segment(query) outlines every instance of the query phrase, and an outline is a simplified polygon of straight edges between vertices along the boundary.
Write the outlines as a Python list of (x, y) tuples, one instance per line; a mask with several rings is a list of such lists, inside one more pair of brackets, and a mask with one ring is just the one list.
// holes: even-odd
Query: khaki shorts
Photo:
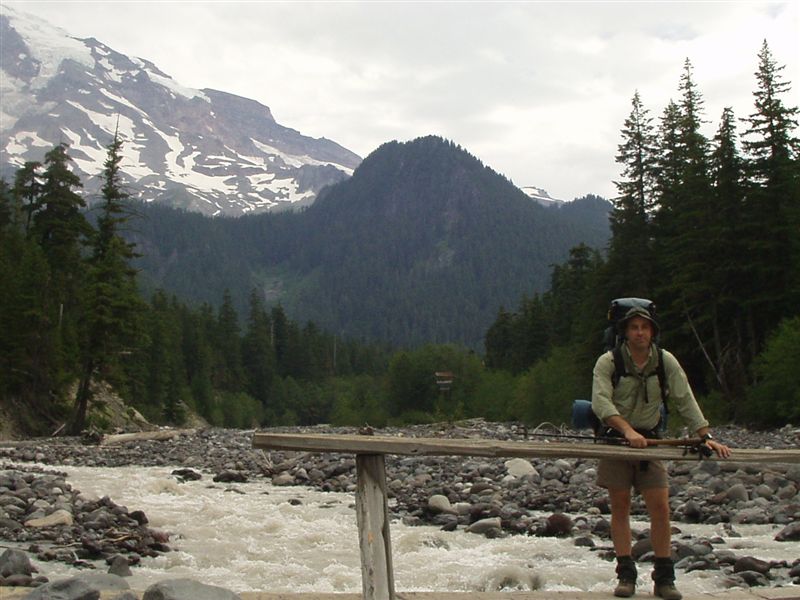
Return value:
[(657, 460), (646, 461), (647, 469), (642, 469), (639, 461), (616, 460), (610, 459), (601, 459), (598, 464), (597, 477), (597, 484), (602, 487), (612, 489), (629, 489), (633, 487), (638, 491), (649, 488), (669, 488), (666, 466), (663, 461)]

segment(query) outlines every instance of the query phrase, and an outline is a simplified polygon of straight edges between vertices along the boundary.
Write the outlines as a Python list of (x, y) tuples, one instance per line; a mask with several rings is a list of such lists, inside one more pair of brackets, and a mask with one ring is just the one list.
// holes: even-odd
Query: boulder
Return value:
[(229, 590), (220, 587), (208, 585), (189, 579), (174, 579), (162, 581), (152, 585), (145, 590), (142, 600), (241, 600), (240, 596)]
[(770, 563), (750, 556), (738, 558), (734, 565), (734, 573), (740, 573), (748, 571), (755, 572), (762, 574), (766, 574), (770, 570), (771, 566)]
[(74, 519), (72, 514), (63, 509), (60, 509), (55, 511), (51, 514), (41, 518), (32, 519), (25, 522), (25, 527), (30, 527), (39, 528), (57, 526), (63, 525), (70, 526), (74, 524)]
[(79, 578), (70, 578), (56, 581), (45, 584), (35, 589), (23, 597), (23, 600), (98, 600), (100, 596), (100, 591)]
[(455, 512), (449, 500), (446, 496), (439, 494), (429, 497), (427, 506), (430, 511), (436, 514), (443, 513), (454, 514)]
[(543, 533), (546, 536), (565, 537), (570, 535), (574, 524), (572, 520), (568, 515), (561, 513), (553, 513), (547, 519), (546, 526)]
[(31, 564), (27, 554), (19, 550), (13, 549), (6, 549), (0, 557), (0, 576), (7, 577), (14, 575), (24, 575), (29, 576), (37, 570)]
[(774, 539), (781, 542), (786, 541), (800, 541), (800, 522), (794, 522), (789, 524), (785, 527), (776, 535)]

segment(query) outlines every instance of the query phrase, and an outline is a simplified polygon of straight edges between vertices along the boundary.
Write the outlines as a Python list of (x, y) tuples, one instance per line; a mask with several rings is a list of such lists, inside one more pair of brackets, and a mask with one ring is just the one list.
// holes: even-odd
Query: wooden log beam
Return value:
[(101, 445), (110, 445), (133, 441), (145, 441), (149, 440), (166, 441), (182, 435), (189, 435), (195, 433), (195, 429), (167, 429), (161, 430), (131, 433), (104, 435), (101, 441)]
[(359, 454), (356, 458), (357, 473), (356, 510), (360, 547), (362, 575), (362, 588), (364, 600), (394, 600), (395, 596), (387, 498), (385, 470), (385, 457), (381, 454)]
[[(287, 434), (256, 432), (253, 437), (253, 447), (262, 449), (300, 451), (319, 453), (422, 455), (451, 455), (464, 456), (538, 458), (604, 458), (638, 460), (658, 460), (699, 461), (698, 454), (689, 452), (680, 447), (654, 446), (643, 449), (599, 443), (582, 443), (514, 441), (469, 438), (463, 439), (324, 434)], [(794, 464), (800, 463), (800, 449), (761, 449), (733, 448), (731, 457), (725, 460), (729, 462), (741, 463)]]

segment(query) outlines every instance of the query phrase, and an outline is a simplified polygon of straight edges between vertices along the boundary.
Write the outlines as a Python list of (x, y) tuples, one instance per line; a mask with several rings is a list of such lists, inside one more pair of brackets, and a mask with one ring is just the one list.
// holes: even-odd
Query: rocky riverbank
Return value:
[[(116, 505), (112, 499), (86, 500), (59, 474), (33, 470), (25, 463), (109, 467), (135, 465), (176, 467), (173, 476), (180, 481), (190, 478), (212, 479), (216, 485), (230, 486), (242, 481), (266, 480), (275, 485), (305, 485), (328, 491), (352, 492), (355, 488), (355, 462), (352, 456), (253, 451), (252, 432), (209, 429), (174, 436), (171, 440), (134, 440), (112, 445), (87, 444), (78, 439), (37, 440), (0, 448), (0, 539), (10, 542), (43, 560), (59, 560), (78, 565), (123, 557), (126, 566), (151, 553), (169, 551), (166, 536), (147, 528), (146, 516)], [(387, 474), (393, 512), (408, 524), (433, 524), (448, 530), (459, 529), (491, 537), (507, 535), (571, 536), (577, 544), (611, 558), (606, 494), (594, 485), (595, 461), (580, 459), (502, 460), (462, 457), (388, 457)], [(731, 586), (800, 584), (800, 465), (749, 466), (719, 461), (677, 462), (671, 465), (671, 502), (676, 529), (674, 554), (679, 570), (717, 569), (726, 572)], [(785, 560), (768, 562), (729, 551), (722, 538), (702, 539), (681, 535), (680, 523), (722, 524), (730, 539), (740, 524), (774, 524), (777, 538), (787, 542)], [(512, 424), (494, 424), (476, 420), (450, 425), (437, 425), (375, 431), (382, 435), (523, 440), (526, 431)], [(736, 428), (717, 430), (718, 436), (733, 447), (797, 448), (799, 431), (789, 427), (776, 432), (753, 432)], [(646, 531), (638, 531), (634, 554), (641, 563), (652, 559)], [(356, 430), (315, 427), (300, 431), (350, 433)], [(30, 573), (29, 580), (13, 580), (30, 585), (43, 582)], [(646, 514), (639, 499), (633, 506), (634, 514)]]

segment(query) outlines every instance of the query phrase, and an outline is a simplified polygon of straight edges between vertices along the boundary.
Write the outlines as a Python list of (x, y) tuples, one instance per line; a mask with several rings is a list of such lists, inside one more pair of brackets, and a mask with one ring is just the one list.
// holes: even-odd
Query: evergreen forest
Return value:
[(453, 143), (434, 135), (402, 143), (390, 141), (369, 154), (350, 179), (323, 190), (313, 205), (300, 211), (211, 219), (153, 204), (138, 207), (142, 218), (125, 237), (141, 250), (135, 266), (141, 270), (141, 285), (148, 295), (159, 288), (194, 304), (206, 302), (217, 307), (226, 289), (231, 293), (237, 311), (245, 314), (251, 289), (257, 289), (269, 305), (280, 303), (291, 319), (310, 321), (325, 329), (349, 337), (403, 347), (417, 347), (429, 343), (455, 343), (481, 352), (485, 332), (493, 320), (498, 306), (514, 304), (523, 294), (547, 291), (551, 267), (567, 259), (571, 246), (581, 243), (600, 248), (608, 242), (610, 202), (591, 195), (560, 206), (545, 207), (532, 200), (508, 180)]
[[(616, 158), (621, 172), (610, 218), (611, 239), (604, 250), (579, 242), (549, 271), (547, 290), (519, 294), (516, 309), (487, 296), (495, 315), (483, 334), (483, 352), (437, 335), (408, 344), (375, 341), (381, 336), (348, 338), (313, 320), (297, 321), (255, 285), (248, 292), (224, 290), (212, 301), (190, 301), (144, 281), (138, 267), (153, 248), (136, 241), (147, 208), (129, 200), (120, 179), (121, 139), (111, 141), (103, 168), (102, 198), (88, 211), (65, 144), (54, 147), (40, 163), (26, 163), (11, 182), (0, 184), (0, 406), (28, 434), (48, 434), (63, 424), (67, 434), (107, 425), (89, 411), (96, 382), (105, 381), (153, 423), (181, 425), (193, 411), (213, 425), (238, 428), (323, 423), (378, 426), (476, 417), (532, 423), (568, 421), (573, 398), (589, 397), (593, 364), (601, 350), (608, 305), (611, 298), (634, 296), (656, 300), (662, 345), (678, 356), (711, 422), (768, 427), (800, 422), (800, 206), (800, 143), (796, 135), (798, 108), (785, 104), (790, 86), (765, 42), (757, 57), (753, 112), (738, 118), (726, 107), (712, 138), (705, 137), (703, 98), (687, 59), (678, 86), (678, 101), (669, 101), (658, 119), (652, 116), (637, 91), (632, 97), (630, 114), (623, 124)], [(340, 194), (368, 205), (370, 196), (353, 187), (369, 183), (354, 176), (348, 187), (335, 186), (305, 213), (335, 232)], [(284, 247), (286, 261), (311, 271), (324, 259), (347, 263), (347, 246), (337, 246), (338, 257), (313, 254), (334, 247), (322, 238), (319, 248)], [(459, 222), (452, 209), (440, 225), (453, 231), (446, 247), (418, 239), (431, 269), (457, 252)], [(497, 180), (489, 176), (461, 193), (481, 211)], [(266, 245), (297, 217), (280, 214), (270, 221)], [(363, 205), (364, 228), (343, 233), (365, 237), (379, 217)], [(425, 210), (423, 205), (380, 205), (386, 219), (405, 209)], [(444, 371), (452, 375), (452, 387), (440, 390), (434, 374)], [(502, 229), (485, 229), (485, 244), (501, 243)], [(364, 161), (383, 161), (393, 142)], [(494, 286), (519, 275), (500, 270)], [(438, 153), (440, 142), (424, 141), (422, 149)], [(418, 258), (397, 254), (396, 262), (411, 261), (419, 272)], [(492, 222), (500, 226), (516, 217), (514, 211)], [(402, 300), (407, 289), (401, 285), (391, 289)], [(211, 240), (195, 240), (201, 251)], [(421, 156), (416, 169), (431, 163)], [(353, 273), (353, 280), (374, 275)], [(435, 285), (422, 277), (420, 287)], [(423, 218), (435, 219), (441, 208)]]

